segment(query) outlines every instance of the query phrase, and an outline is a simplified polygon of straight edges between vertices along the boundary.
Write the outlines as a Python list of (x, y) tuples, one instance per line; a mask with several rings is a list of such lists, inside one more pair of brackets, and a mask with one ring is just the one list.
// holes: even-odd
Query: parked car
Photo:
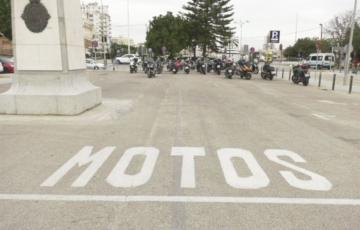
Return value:
[(86, 68), (89, 69), (95, 70), (104, 69), (104, 64), (100, 63), (97, 63), (95, 60), (91, 59), (86, 59)]
[(14, 73), (15, 71), (14, 60), (12, 58), (8, 58), (6, 57), (0, 56), (0, 61), (3, 67), (3, 71), (1, 72), (6, 73)]
[(133, 54), (127, 54), (120, 57), (117, 57), (116, 59), (116, 63), (119, 64), (130, 64), (131, 60), (135, 59), (133, 58), (138, 58), (140, 61), (140, 59), (137, 55)]
[(335, 55), (332, 53), (312, 53), (314, 54), (310, 54), (309, 58), (303, 63), (312, 66), (310, 67), (316, 68), (323, 69), (321, 68), (330, 69), (335, 66)]

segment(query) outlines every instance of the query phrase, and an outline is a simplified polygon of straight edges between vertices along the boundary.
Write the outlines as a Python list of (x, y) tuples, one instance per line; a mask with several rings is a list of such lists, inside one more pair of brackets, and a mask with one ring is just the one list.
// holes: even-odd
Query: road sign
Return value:
[(244, 45), (243, 50), (244, 53), (248, 53), (249, 51), (249, 45)]
[(270, 31), (270, 43), (280, 43), (280, 31)]

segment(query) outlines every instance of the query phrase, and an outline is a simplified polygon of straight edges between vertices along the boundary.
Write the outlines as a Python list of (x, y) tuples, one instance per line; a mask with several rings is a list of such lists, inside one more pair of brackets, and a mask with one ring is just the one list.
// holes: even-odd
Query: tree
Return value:
[(11, 14), (11, 5), (10, 0), (0, 0), (0, 33), (1, 33), (7, 38), (11, 40), (12, 38), (12, 33)]
[(288, 47), (284, 50), (283, 55), (288, 58), (291, 57), (298, 57), (298, 53), (297, 52), (294, 48), (293, 46), (290, 46)]
[(188, 29), (189, 25), (187, 20), (180, 16), (174, 16), (170, 11), (165, 15), (161, 15), (157, 17), (154, 17), (150, 24), (149, 30), (146, 37), (146, 47), (151, 48), (156, 55), (161, 55), (163, 51), (164, 46), (171, 56), (174, 56), (182, 50), (190, 46), (191, 44), (190, 33)]
[(234, 20), (232, 18), (234, 14), (234, 9), (233, 5), (229, 5), (231, 0), (190, 0), (183, 8), (186, 12), (182, 14), (189, 20), (192, 28), (192, 37), (196, 45), (202, 46), (203, 56), (206, 56), (207, 50), (208, 48), (214, 51), (218, 51), (218, 46), (226, 46), (230, 41), (234, 33), (234, 28), (230, 27), (230, 23)]
[[(351, 26), (352, 12), (350, 11), (344, 13), (333, 18), (328, 24), (325, 30), (325, 33), (329, 35), (334, 41), (336, 43), (333, 45), (338, 45), (342, 47), (346, 45), (346, 34), (347, 34)], [(356, 18), (356, 21), (359, 22), (359, 18)]]
[(303, 39), (299, 39), (294, 46), (290, 46), (284, 50), (284, 56), (287, 57), (303, 57), (303, 58), (308, 56), (312, 53), (316, 53), (317, 51), (317, 42), (322, 53), (323, 52), (331, 52), (331, 40), (327, 39), (325, 39), (321, 41), (315, 39), (305, 38)]
[[(360, 59), (360, 28), (358, 23), (355, 23), (354, 32), (353, 42), (353, 46), (354, 50), (352, 54), (352, 58), (359, 59)], [(345, 36), (345, 40), (344, 41), (346, 45), (348, 44), (350, 39), (351, 30), (349, 27)]]

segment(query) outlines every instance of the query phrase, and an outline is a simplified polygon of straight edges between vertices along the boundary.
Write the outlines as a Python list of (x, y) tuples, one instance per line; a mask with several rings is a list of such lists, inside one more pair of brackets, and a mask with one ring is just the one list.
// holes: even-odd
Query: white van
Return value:
[(335, 55), (332, 53), (312, 53), (314, 54), (310, 54), (309, 57), (305, 63), (306, 64), (310, 65), (312, 67), (321, 69), (323, 68), (330, 69), (335, 66)]

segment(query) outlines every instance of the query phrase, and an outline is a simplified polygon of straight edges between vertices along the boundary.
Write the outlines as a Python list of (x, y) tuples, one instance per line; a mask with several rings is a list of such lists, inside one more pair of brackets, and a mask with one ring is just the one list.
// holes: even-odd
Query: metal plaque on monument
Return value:
[(15, 66), (16, 70), (10, 90), (0, 96), (0, 114), (50, 115), (74, 115), (79, 114), (96, 106), (101, 103), (101, 89), (91, 84), (88, 79), (85, 69), (85, 61), (84, 38), (82, 31), (82, 21), (79, 0), (12, 0), (12, 12), (13, 42), (15, 50)]

